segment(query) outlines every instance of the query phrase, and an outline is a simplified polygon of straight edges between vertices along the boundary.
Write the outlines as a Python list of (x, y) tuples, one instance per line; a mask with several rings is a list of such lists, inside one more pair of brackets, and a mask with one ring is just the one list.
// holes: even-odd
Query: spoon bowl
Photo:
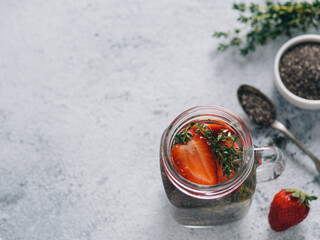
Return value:
[(241, 106), (249, 118), (251, 120), (257, 124), (265, 127), (270, 126), (286, 135), (289, 138), (303, 151), (311, 158), (315, 165), (318, 172), (320, 172), (320, 160), (305, 147), (301, 142), (297, 140), (291, 132), (280, 122), (276, 120), (276, 110), (275, 106), (272, 102), (267, 96), (257, 89), (251, 86), (247, 85), (241, 85), (238, 89), (237, 94), (239, 102)]
[(250, 120), (254, 122), (259, 125), (265, 126), (269, 126), (275, 121), (276, 117), (276, 109), (274, 105), (270, 99), (265, 95), (257, 89), (249, 85), (241, 85), (238, 89), (237, 94), (239, 102), (243, 109), (246, 113)]

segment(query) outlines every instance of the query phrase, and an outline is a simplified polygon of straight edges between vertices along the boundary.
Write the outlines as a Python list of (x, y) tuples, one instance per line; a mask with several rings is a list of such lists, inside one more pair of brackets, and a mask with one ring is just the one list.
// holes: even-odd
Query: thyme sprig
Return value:
[[(213, 152), (219, 160), (219, 164), (223, 170), (223, 175), (229, 179), (231, 173), (235, 174), (237, 169), (240, 167), (242, 156), (243, 149), (240, 147), (235, 150), (235, 143), (238, 137), (233, 137), (231, 133), (228, 129), (224, 129), (219, 133), (217, 137), (213, 136), (211, 131), (207, 129), (207, 126), (202, 123), (197, 123), (195, 126), (197, 131), (201, 133), (207, 140)], [(224, 143), (229, 142), (230, 147)]]
[[(236, 149), (235, 147), (235, 143), (238, 137), (233, 137), (231, 133), (228, 129), (224, 129), (215, 137), (213, 136), (212, 131), (208, 129), (206, 125), (202, 123), (191, 123), (185, 130), (175, 136), (174, 145), (179, 143), (183, 144), (188, 142), (192, 136), (188, 131), (194, 126), (194, 130), (199, 133), (206, 138), (212, 150), (215, 155), (219, 160), (219, 164), (223, 170), (223, 175), (229, 179), (231, 173), (235, 174), (238, 168), (240, 167), (242, 159), (242, 155), (243, 149), (240, 147)], [(227, 141), (230, 144), (226, 144)]]
[(294, 32), (305, 31), (311, 27), (318, 29), (320, 20), (320, 0), (313, 0), (312, 2), (302, 1), (286, 1), (284, 4), (267, 1), (265, 6), (260, 6), (257, 4), (252, 3), (248, 5), (244, 3), (237, 4), (233, 4), (233, 9), (239, 11), (240, 15), (237, 21), (238, 21), (245, 26), (241, 29), (237, 28), (230, 32), (215, 32), (213, 37), (221, 38), (225, 38), (229, 40), (229, 42), (220, 44), (218, 50), (223, 51), (233, 46), (238, 47), (241, 55), (246, 55), (250, 52), (255, 50), (257, 46), (266, 44), (269, 39), (274, 39), (280, 35), (286, 35), (290, 37)]
[(175, 135), (174, 142), (173, 144), (175, 145), (178, 144), (182, 144), (187, 143), (190, 139), (191, 141), (192, 134), (189, 132), (188, 131), (193, 127), (194, 123), (191, 123), (189, 126), (184, 129), (185, 130)]

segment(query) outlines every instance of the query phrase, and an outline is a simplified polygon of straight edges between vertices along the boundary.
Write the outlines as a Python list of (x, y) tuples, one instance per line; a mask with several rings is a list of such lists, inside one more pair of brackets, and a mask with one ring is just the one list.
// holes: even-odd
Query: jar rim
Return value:
[[(164, 132), (161, 139), (160, 154), (161, 159), (164, 170), (170, 181), (174, 186), (182, 192), (190, 196), (202, 199), (216, 199), (227, 195), (231, 193), (241, 186), (252, 170), (254, 161), (253, 156), (253, 149), (251, 137), (248, 128), (240, 117), (226, 109), (218, 106), (204, 105), (200, 106), (197, 106), (184, 111), (173, 120), (169, 126)], [(200, 120), (205, 119), (218, 119), (223, 121), (236, 130), (240, 137), (243, 145), (243, 166), (238, 171), (234, 177), (221, 184), (211, 185), (200, 185), (187, 180), (179, 174), (178, 174), (172, 164), (171, 157), (171, 148), (174, 136), (180, 130), (189, 122), (193, 121), (196, 119)]]

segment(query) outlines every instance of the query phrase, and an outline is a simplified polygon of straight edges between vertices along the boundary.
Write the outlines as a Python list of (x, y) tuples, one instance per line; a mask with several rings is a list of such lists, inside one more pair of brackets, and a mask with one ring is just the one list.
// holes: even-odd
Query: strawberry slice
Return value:
[(172, 149), (173, 164), (177, 172), (186, 179), (192, 182), (203, 185), (213, 185), (218, 183), (217, 170), (217, 163), (215, 159), (214, 155), (210, 147), (207, 143), (207, 140), (203, 137), (196, 135), (189, 141), (185, 144), (176, 144)]
[(200, 134), (196, 132), (194, 127), (193, 127), (189, 129), (188, 133), (189, 133), (193, 136), (198, 135)]

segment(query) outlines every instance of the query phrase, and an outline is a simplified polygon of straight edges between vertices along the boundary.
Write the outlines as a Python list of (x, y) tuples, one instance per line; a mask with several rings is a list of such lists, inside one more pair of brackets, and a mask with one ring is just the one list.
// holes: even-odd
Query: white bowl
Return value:
[(286, 50), (295, 45), (305, 42), (320, 42), (320, 35), (310, 34), (306, 34), (294, 38), (286, 42), (278, 51), (275, 58), (274, 63), (275, 83), (278, 90), (284, 98), (292, 104), (301, 108), (306, 109), (320, 109), (320, 100), (311, 100), (300, 97), (296, 95), (289, 91), (283, 83), (280, 76), (279, 70), (279, 66), (280, 60), (282, 56), (285, 52)]

